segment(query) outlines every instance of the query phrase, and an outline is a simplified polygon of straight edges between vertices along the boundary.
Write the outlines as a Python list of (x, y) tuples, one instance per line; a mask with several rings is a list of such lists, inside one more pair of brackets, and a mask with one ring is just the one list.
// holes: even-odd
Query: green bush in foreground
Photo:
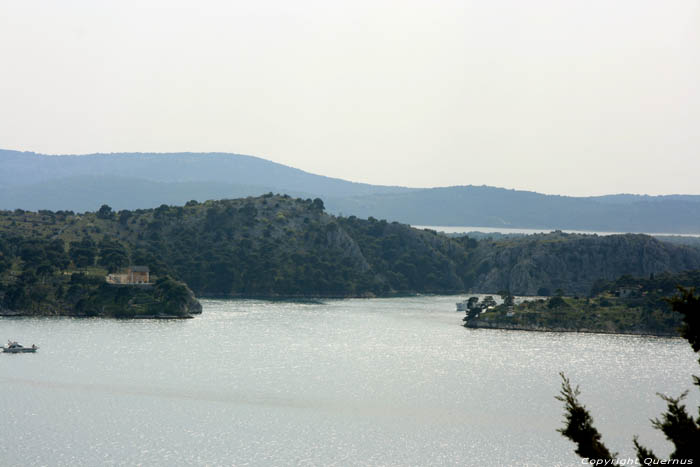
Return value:
[[(700, 458), (700, 416), (696, 418), (689, 414), (682, 402), (687, 394), (686, 390), (677, 397), (660, 395), (667, 403), (667, 411), (658, 418), (651, 420), (654, 428), (661, 430), (674, 447), (669, 460), (659, 460), (653, 452), (639, 443), (635, 435), (634, 440), (638, 461), (645, 466), (659, 463), (675, 465), (696, 463)], [(562, 373), (562, 388), (557, 399), (565, 403), (565, 427), (557, 431), (577, 444), (576, 454), (591, 462), (600, 461), (600, 465), (608, 465), (616, 459), (617, 453), (613, 453), (603, 444), (600, 434), (593, 425), (593, 420), (587, 409), (577, 400), (580, 392), (578, 387), (573, 387), (567, 377)], [(669, 300), (672, 309), (683, 315), (683, 324), (681, 328), (681, 336), (687, 340), (695, 352), (700, 352), (700, 296), (695, 295), (694, 289), (679, 288), (679, 294)], [(700, 387), (700, 378), (693, 376), (694, 384)]]

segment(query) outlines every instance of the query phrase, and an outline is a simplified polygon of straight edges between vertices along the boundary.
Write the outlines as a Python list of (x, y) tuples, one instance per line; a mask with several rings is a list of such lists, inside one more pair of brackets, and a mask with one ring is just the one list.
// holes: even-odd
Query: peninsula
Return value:
[(677, 337), (682, 323), (682, 315), (672, 310), (668, 300), (682, 287), (688, 289), (700, 288), (700, 271), (696, 270), (677, 274), (663, 273), (644, 278), (624, 276), (612, 281), (598, 281), (587, 296), (563, 296), (558, 293), (551, 297), (532, 300), (515, 305), (511, 295), (503, 293), (503, 303), (497, 305), (492, 301), (485, 300), (480, 303), (473, 298), (463, 320), (466, 328), (481, 328), (538, 331), (611, 333)]

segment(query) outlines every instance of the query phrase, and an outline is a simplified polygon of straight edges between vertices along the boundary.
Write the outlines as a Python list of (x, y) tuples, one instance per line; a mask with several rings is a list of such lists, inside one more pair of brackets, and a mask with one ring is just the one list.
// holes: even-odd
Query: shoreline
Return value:
[(147, 315), (128, 317), (104, 316), (90, 316), (82, 314), (30, 314), (18, 312), (12, 312), (8, 313), (4, 312), (0, 312), (0, 321), (4, 318), (60, 318), (83, 319), (111, 319), (123, 321), (134, 320), (183, 320), (194, 319), (195, 315), (186, 315), (182, 316), (174, 315)]
[(487, 329), (513, 331), (540, 332), (567, 333), (605, 334), (608, 335), (630, 335), (646, 337), (676, 338), (681, 339), (680, 334), (660, 333), (655, 333), (644, 331), (618, 331), (598, 330), (586, 328), (577, 329), (565, 328), (547, 328), (536, 326), (505, 325), (479, 323), (475, 325), (461, 325), (467, 329)]

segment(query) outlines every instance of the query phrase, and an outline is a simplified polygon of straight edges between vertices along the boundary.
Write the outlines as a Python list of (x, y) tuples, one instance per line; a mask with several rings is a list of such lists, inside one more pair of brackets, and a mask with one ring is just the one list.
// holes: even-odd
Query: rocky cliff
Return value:
[(700, 268), (700, 251), (689, 247), (661, 242), (649, 236), (632, 234), (604, 236), (556, 233), (533, 235), (513, 240), (493, 241), (481, 241), (470, 257), (470, 264), (475, 272), (471, 288), (476, 291), (494, 293), (500, 290), (510, 290), (513, 294), (532, 295), (544, 295), (552, 293), (559, 289), (568, 294), (588, 294), (594, 282), (600, 279), (611, 280), (624, 275), (643, 276), (663, 272), (678, 272)]

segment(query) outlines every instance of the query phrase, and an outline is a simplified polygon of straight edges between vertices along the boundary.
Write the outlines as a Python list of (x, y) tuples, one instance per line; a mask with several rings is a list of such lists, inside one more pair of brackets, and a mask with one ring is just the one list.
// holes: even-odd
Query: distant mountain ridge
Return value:
[(317, 175), (252, 156), (224, 153), (123, 153), (51, 156), (29, 152), (0, 150), (0, 159), (3, 169), (0, 173), (0, 185), (9, 186), (28, 185), (62, 178), (80, 176), (133, 178), (172, 183), (206, 181), (211, 181), (252, 186), (278, 186), (282, 180), (284, 187), (289, 190), (324, 193), (330, 196), (350, 196), (411, 190), (407, 188), (371, 185)]
[(51, 156), (28, 152), (0, 150), (0, 209), (43, 209), (85, 211), (97, 209), (105, 203), (116, 209), (152, 208), (164, 204), (182, 205), (189, 200), (225, 199), (259, 195), (269, 192), (289, 194), (296, 197), (323, 199), (329, 212), (347, 216), (372, 217), (418, 225), (472, 225), (490, 227), (588, 230), (630, 232), (700, 233), (700, 195), (675, 195), (657, 196), (622, 194), (588, 197), (562, 196), (484, 186), (460, 186), (423, 189), (358, 183), (314, 174), (252, 156), (222, 153), (127, 153)]
[(330, 210), (354, 214), (362, 217), (371, 216), (395, 220), (416, 225), (473, 226), (491, 227), (603, 231), (618, 232), (641, 232), (700, 233), (700, 196), (687, 195), (677, 196), (612, 195), (600, 197), (575, 197), (552, 195), (484, 186), (464, 186), (426, 189), (401, 193), (388, 193), (346, 198), (339, 200), (330, 199), (327, 204)]

